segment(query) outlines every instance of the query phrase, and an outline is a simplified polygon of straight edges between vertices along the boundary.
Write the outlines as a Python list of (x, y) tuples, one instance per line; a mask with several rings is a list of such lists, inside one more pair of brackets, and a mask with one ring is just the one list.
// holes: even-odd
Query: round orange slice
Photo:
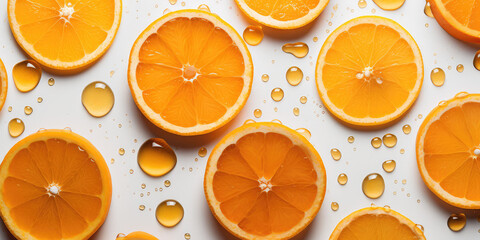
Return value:
[(87, 68), (104, 55), (112, 43), (119, 27), (121, 19), (122, 5), (121, 0), (76, 0), (72, 1), (38, 0), (8, 0), (8, 14), (10, 27), (17, 42), (26, 53), (46, 68), (54, 73), (67, 74), (76, 73)]
[(420, 227), (404, 216), (399, 213), (394, 211), (387, 207), (368, 207), (357, 211), (344, 218), (336, 227), (329, 239), (332, 240), (369, 240), (378, 239), (401, 240), (424, 240), (426, 239), (423, 232)]
[(197, 135), (210, 132), (224, 125), (236, 116), (245, 104), (251, 90), (253, 73), (253, 67), (250, 54), (244, 42), (234, 29), (216, 15), (204, 11), (194, 10), (182, 10), (167, 14), (154, 22), (144, 30), (135, 42), (131, 51), (128, 73), (128, 79), (132, 95), (138, 107), (149, 120), (159, 127), (169, 132), (180, 135)]
[(324, 104), (333, 115), (343, 123), (351, 127), (360, 128), (381, 128), (392, 124), (403, 116), (413, 104), (418, 96), (422, 85), (424, 73), (422, 56), (415, 41), (408, 32), (397, 23), (389, 19), (375, 16), (366, 16), (353, 19), (340, 26), (326, 40), (319, 54), (316, 70), (316, 78), (318, 91)]
[(452, 1), (442, 0), (429, 0), (434, 17), (443, 29), (456, 38), (463, 41), (474, 43), (480, 43), (480, 1), (464, 0), (456, 0)]
[(117, 240), (157, 240), (159, 239), (147, 233), (139, 231), (136, 232), (133, 232), (127, 235), (119, 234), (116, 239)]
[(462, 208), (469, 209), (480, 209), (480, 123), (479, 119), (480, 113), (480, 94), (469, 94), (462, 91), (454, 98), (447, 101), (443, 101), (435, 108), (430, 113), (425, 119), (420, 128), (417, 136), (416, 149), (418, 167), (424, 181), (428, 188), (440, 198), (451, 205)]
[(1, 59), (0, 60), (0, 112), (3, 107), (6, 100), (8, 89), (8, 81), (7, 72), (3, 63)]
[(219, 142), (213, 150), (207, 164), (204, 182), (205, 195), (211, 210), (216, 219), (232, 234), (242, 239), (289, 239), (303, 230), (314, 218), (319, 210), (325, 196), (326, 182), (326, 173), (320, 156), (308, 140), (297, 132), (280, 124), (279, 123), (253, 123), (244, 125), (230, 133)]
[(306, 25), (317, 18), (328, 4), (329, 0), (266, 0), (259, 1), (253, 0), (235, 0), (242, 12), (250, 18), (262, 24), (273, 28), (282, 29), (295, 29)]
[(109, 170), (102, 156), (90, 142), (82, 137), (68, 130), (43, 130), (25, 138), (13, 146), (5, 157), (0, 167), (0, 211), (2, 219), (9, 230), (17, 239), (32, 240), (87, 240), (105, 221), (111, 203), (112, 185)]

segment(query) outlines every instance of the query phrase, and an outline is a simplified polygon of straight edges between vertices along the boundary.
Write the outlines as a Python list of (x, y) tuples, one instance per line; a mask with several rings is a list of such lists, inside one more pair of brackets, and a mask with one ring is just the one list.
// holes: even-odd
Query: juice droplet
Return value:
[(384, 10), (391, 11), (399, 9), (405, 2), (405, 0), (373, 0), (375, 4), (379, 7)]
[(405, 134), (410, 134), (411, 130), (411, 126), (407, 124), (403, 126), (402, 129)]
[(13, 109), (12, 106), (9, 106), (7, 110), (9, 111), (7, 112), (12, 112)]
[(423, 117), (423, 115), (422, 114), (418, 114), (417, 118), (418, 116), (418, 119), (422, 119)]
[(285, 44), (282, 46), (282, 50), (286, 53), (289, 53), (293, 55), (298, 58), (302, 58), (306, 56), (308, 54), (309, 50), (309, 48), (307, 44), (302, 42), (299, 42), (295, 43), (289, 43)]
[(16, 64), (13, 68), (12, 73), (14, 83), (17, 89), (21, 92), (29, 92), (33, 90), (38, 84), (40, 80), (42, 75), (42, 71), (40, 65), (36, 62), (32, 60), (26, 60)]
[(477, 51), (474, 57), (473, 64), (476, 69), (480, 71), (480, 50), (478, 51)]
[(427, 15), (429, 17), (434, 18), (431, 8), (431, 6), (429, 2), (427, 0), (424, 8), (424, 12), (426, 16)]
[(281, 124), (283, 123), (281, 121), (277, 119), (274, 119), (270, 122)]
[(308, 100), (306, 96), (302, 96), (300, 99), (300, 102), (303, 104), (307, 103), (307, 99)]
[(418, 224), (416, 224), (415, 227), (416, 227), (422, 231), (423, 233), (424, 231), (424, 227), (422, 225)]
[(345, 185), (348, 181), (348, 176), (346, 174), (342, 173), (340, 174), (339, 174), (337, 178), (337, 182), (341, 185)]
[(304, 128), (300, 128), (295, 130), (298, 132), (308, 140), (311, 138), (311, 133), (308, 129)]
[(354, 136), (349, 136), (347, 140), (349, 143), (354, 143), (355, 140)]
[(403, 154), (405, 153), (405, 149), (400, 149), (400, 153)]
[(391, 148), (393, 148), (397, 143), (397, 137), (395, 135), (388, 133), (383, 136), (383, 143), (386, 147)]
[(252, 119), (248, 119), (244, 122), (244, 126), (245, 124), (256, 123), (256, 121)]
[(120, 155), (124, 155), (125, 153), (125, 149), (124, 148), (120, 148), (118, 152)]
[(363, 8), (367, 7), (367, 3), (366, 0), (359, 0), (358, 2), (358, 6), (361, 8)]
[(42, 103), (43, 102), (43, 98), (42, 97), (38, 97), (37, 100), (38, 103)]
[(287, 80), (290, 85), (295, 86), (299, 85), (303, 79), (303, 73), (301, 69), (295, 66), (291, 67), (287, 70), (286, 77)]
[(146, 184), (141, 184), (141, 188), (144, 189), (146, 188)]
[(284, 96), (284, 91), (280, 88), (274, 88), (271, 93), (271, 97), (274, 101), (278, 102), (282, 100)]
[(48, 84), (49, 86), (53, 86), (55, 83), (55, 79), (53, 78), (49, 78), (48, 80)]
[(177, 2), (177, 0), (169, 0), (169, 2), (171, 5), (175, 5)]
[(333, 211), (337, 211), (339, 208), (339, 204), (336, 202), (332, 202), (331, 204), (331, 208)]
[(457, 72), (462, 73), (464, 70), (464, 66), (461, 64), (459, 64), (459, 66), (458, 64), (456, 68)]
[(189, 233), (185, 233), (184, 238), (187, 240), (191, 239), (191, 235)]
[(144, 205), (140, 205), (139, 208), (140, 211), (144, 211), (145, 210), (145, 206)]
[(443, 85), (445, 81), (445, 72), (440, 68), (436, 68), (432, 70), (430, 75), (432, 83), (436, 86), (439, 87)]
[(22, 120), (18, 118), (11, 119), (8, 125), (8, 129), (10, 136), (15, 138), (19, 136), (24, 132), (25, 128), (24, 124)]
[(260, 118), (262, 115), (262, 111), (259, 109), (255, 109), (254, 111), (254, 115), (256, 118)]
[(454, 231), (455, 232), (461, 231), (466, 225), (466, 218), (465, 214), (461, 213), (459, 214), (451, 214), (449, 218), (448, 219), (447, 224), (450, 230)]
[(166, 227), (173, 227), (177, 225), (183, 218), (184, 214), (184, 210), (181, 204), (174, 200), (166, 200), (159, 204), (157, 208), (156, 209), (156, 218), (158, 222), (162, 225)]
[(456, 94), (455, 97), (456, 98), (464, 98), (468, 96), (469, 94), (466, 92), (460, 92)]
[(263, 39), (264, 35), (263, 30), (261, 26), (256, 26), (250, 25), (245, 29), (243, 33), (243, 37), (246, 43), (247, 43), (250, 45), (255, 46), (261, 43)]
[(24, 111), (25, 114), (28, 115), (32, 114), (33, 112), (33, 108), (29, 106), (25, 106)]
[(384, 162), (383, 161), (382, 168), (383, 168), (385, 172), (390, 173), (394, 171), (396, 167), (396, 162), (393, 160), (388, 160)]
[(110, 87), (106, 83), (96, 81), (91, 83), (85, 87), (82, 93), (82, 103), (85, 108), (90, 115), (97, 118), (102, 117), (106, 115), (110, 112), (114, 105), (115, 100), (114, 95)]
[(300, 111), (298, 107), (294, 107), (293, 109), (293, 113), (295, 116), (299, 116), (300, 112)]
[(339, 161), (341, 159), (342, 155), (340, 151), (341, 150), (339, 150), (335, 148), (332, 148), (330, 152), (333, 159), (337, 161)]
[(165, 180), (164, 182), (164, 186), (166, 187), (170, 187), (171, 186), (171, 182), (169, 180)]
[(363, 181), (362, 185), (362, 189), (364, 193), (367, 197), (372, 199), (376, 199), (383, 195), (384, 189), (385, 189), (385, 185), (383, 177), (380, 174), (374, 173), (367, 175)]
[(261, 79), (262, 79), (263, 82), (268, 82), (269, 78), (269, 75), (267, 74), (263, 74)]
[(205, 147), (201, 147), (198, 152), (198, 155), (201, 157), (205, 157), (207, 154), (207, 149)]
[(209, 5), (204, 4), (202, 4), (198, 6), (198, 10), (206, 11), (207, 12), (211, 12), (209, 7), (207, 6)]
[(379, 137), (374, 137), (371, 141), (371, 145), (375, 148), (377, 149), (381, 147), (382, 141)]
[(317, 42), (318, 41), (318, 37), (313, 37), (313, 42)]
[(155, 177), (159, 177), (164, 175), (171, 171), (175, 166), (177, 162), (177, 158), (175, 153), (165, 140), (158, 138), (152, 138), (143, 143), (140, 148), (138, 152), (137, 159), (138, 164), (142, 170), (144, 172), (150, 176)]

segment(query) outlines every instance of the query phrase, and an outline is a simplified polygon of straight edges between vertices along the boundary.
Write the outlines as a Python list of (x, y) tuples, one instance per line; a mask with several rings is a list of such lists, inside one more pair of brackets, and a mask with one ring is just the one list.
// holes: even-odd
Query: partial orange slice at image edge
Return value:
[(117, 240), (157, 240), (159, 239), (147, 233), (140, 231), (135, 231), (137, 232), (133, 232), (127, 235), (119, 234), (116, 239)]
[(0, 60), (0, 111), (1, 111), (3, 107), (6, 100), (8, 89), (8, 81), (7, 72), (3, 63), (1, 59)]

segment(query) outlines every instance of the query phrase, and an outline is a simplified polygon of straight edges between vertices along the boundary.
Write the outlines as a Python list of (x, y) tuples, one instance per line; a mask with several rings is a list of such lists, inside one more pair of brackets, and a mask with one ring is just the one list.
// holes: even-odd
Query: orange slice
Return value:
[(422, 85), (424, 73), (422, 56), (415, 41), (408, 32), (397, 23), (389, 19), (375, 16), (366, 16), (353, 19), (340, 26), (326, 40), (320, 52), (317, 63), (316, 72), (317, 88), (323, 103), (334, 116), (348, 126), (360, 128), (380, 128), (390, 125), (401, 118), (413, 104), (418, 96)]
[(159, 239), (147, 233), (139, 231), (135, 232), (133, 232), (125, 236), (123, 234), (119, 234), (119, 235), (116, 240), (157, 240)]
[(480, 1), (464, 0), (428, 0), (430, 3), (432, 12), (436, 20), (441, 25), (443, 29), (456, 38), (463, 41), (480, 44)]
[(252, 123), (244, 125), (230, 133), (219, 142), (213, 150), (207, 164), (204, 182), (204, 186), (206, 198), (212, 212), (218, 221), (232, 234), (242, 239), (289, 239), (303, 230), (314, 218), (319, 210), (325, 195), (326, 183), (326, 172), (319, 154), (307, 139), (294, 130), (277, 123)]
[(43, 130), (25, 138), (13, 146), (5, 157), (0, 167), (0, 211), (2, 219), (10, 231), (17, 239), (32, 240), (87, 240), (102, 225), (106, 217), (110, 206), (112, 190), (110, 174), (104, 159), (92, 144), (82, 137), (67, 130)]
[(0, 60), (0, 111), (2, 109), (6, 99), (8, 90), (8, 81), (7, 72), (3, 63), (1, 59)]
[(258, 0), (235, 0), (237, 4), (244, 14), (245, 14), (250, 18), (262, 24), (273, 28), (282, 29), (293, 29), (301, 27), (311, 22), (317, 18), (328, 4), (329, 0), (266, 0), (256, 1)]
[(480, 94), (470, 94), (463, 92), (456, 95), (456, 97), (447, 101), (442, 101), (425, 119), (420, 128), (417, 136), (416, 149), (418, 167), (424, 181), (428, 188), (444, 201), (454, 206), (469, 209), (480, 209), (480, 123), (479, 119), (480, 113)]
[(407, 218), (399, 213), (394, 211), (389, 208), (377, 207), (368, 207), (357, 211), (344, 218), (336, 227), (329, 239), (332, 240), (372, 240), (377, 239), (400, 240), (424, 240), (426, 239), (422, 230), (417, 225)]
[(198, 10), (181, 10), (165, 15), (151, 24), (148, 28), (143, 31), (134, 44), (131, 51), (128, 74), (128, 79), (132, 95), (138, 107), (149, 120), (159, 127), (169, 132), (181, 135), (197, 135), (210, 132), (224, 125), (237, 115), (245, 104), (251, 90), (253, 71), (251, 56), (244, 42), (235, 30), (216, 15)]
[(25, 52), (47, 69), (55, 73), (71, 74), (84, 70), (104, 55), (112, 43), (120, 24), (122, 7), (121, 0), (74, 0), (70, 1), (58, 0), (8, 0), (8, 16), (11, 29), (17, 42)]

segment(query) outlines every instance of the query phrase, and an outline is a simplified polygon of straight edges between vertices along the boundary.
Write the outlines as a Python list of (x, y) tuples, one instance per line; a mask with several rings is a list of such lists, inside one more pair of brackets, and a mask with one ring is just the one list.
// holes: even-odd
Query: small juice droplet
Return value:
[(12, 112), (13, 109), (12, 106), (9, 106), (7, 110), (9, 111), (7, 112)]
[(354, 143), (355, 140), (354, 136), (349, 136), (347, 140), (349, 143)]
[(139, 208), (140, 211), (144, 211), (145, 210), (145, 206), (144, 205), (140, 205)]
[(399, 9), (405, 2), (407, 0), (373, 0), (375, 4), (379, 7), (384, 10), (391, 11)]
[(177, 162), (177, 158), (175, 153), (165, 140), (158, 138), (152, 138), (143, 143), (138, 151), (137, 160), (138, 163), (143, 172), (153, 177), (159, 177), (164, 175), (171, 171), (175, 166)]
[(247, 43), (250, 45), (255, 46), (261, 43), (263, 39), (264, 35), (263, 30), (261, 26), (256, 26), (250, 25), (245, 29), (243, 33), (243, 37), (246, 43)]
[(22, 120), (17, 118), (11, 119), (8, 125), (8, 129), (10, 136), (15, 138), (19, 136), (24, 132), (25, 128), (24, 124)]
[(400, 149), (400, 153), (403, 154), (405, 153), (405, 149)]
[(43, 102), (43, 98), (42, 97), (38, 97), (37, 100), (38, 103), (42, 103)]
[(29, 106), (25, 106), (24, 111), (25, 114), (28, 115), (32, 114), (33, 112), (33, 108)]
[(283, 123), (281, 121), (277, 119), (274, 119), (270, 122), (281, 124)]
[(309, 48), (307, 44), (302, 42), (299, 42), (295, 43), (289, 43), (285, 44), (282, 46), (282, 50), (286, 53), (289, 53), (293, 55), (298, 58), (302, 58), (306, 56), (308, 54), (309, 50)]
[(298, 107), (294, 107), (293, 109), (293, 113), (295, 116), (299, 116), (300, 112), (300, 111)]
[(205, 147), (201, 147), (198, 152), (198, 155), (201, 157), (205, 157), (207, 154), (207, 149)]
[(337, 177), (337, 182), (341, 185), (345, 185), (348, 181), (348, 176), (346, 174), (342, 173)]
[(361, 8), (363, 8), (367, 7), (367, 3), (366, 0), (359, 0), (358, 2), (358, 6)]
[(440, 68), (436, 68), (432, 70), (430, 75), (432, 83), (436, 86), (439, 87), (443, 85), (445, 81), (445, 72)]
[(424, 231), (424, 227), (421, 225), (419, 224), (414, 225), (423, 232)]
[(271, 97), (274, 101), (278, 102), (282, 100), (284, 96), (284, 91), (280, 88), (274, 88), (271, 93)]
[(118, 152), (119, 152), (120, 155), (124, 155), (125, 153), (125, 149), (124, 148), (120, 148)]
[(114, 95), (110, 87), (106, 83), (96, 81), (91, 83), (85, 87), (82, 93), (82, 103), (85, 108), (90, 115), (97, 118), (102, 117), (106, 115), (110, 112), (114, 105), (115, 100)]
[(318, 41), (318, 37), (313, 37), (313, 42), (317, 42)]
[(286, 78), (289, 84), (293, 86), (296, 86), (300, 84), (303, 79), (303, 73), (301, 69), (295, 66), (293, 66), (288, 69), (286, 73)]
[(395, 135), (388, 133), (383, 136), (383, 144), (389, 148), (393, 148), (397, 143), (397, 137)]
[(198, 10), (202, 10), (207, 12), (211, 12), (209, 7), (207, 6), (209, 5), (203, 4), (202, 4), (198, 6)]
[(298, 132), (308, 140), (311, 138), (311, 133), (308, 129), (304, 128), (300, 128), (295, 130)]
[(459, 66), (458, 64), (456, 68), (457, 72), (462, 73), (464, 70), (464, 66), (461, 64), (459, 64)]
[(455, 232), (461, 231), (466, 225), (466, 218), (465, 214), (461, 213), (459, 214), (451, 214), (451, 215), (448, 219), (447, 224), (450, 230), (454, 231)]
[(171, 5), (175, 5), (177, 2), (177, 0), (169, 0), (169, 2)]
[(12, 73), (13, 78), (16, 88), (21, 92), (29, 92), (33, 90), (38, 84), (40, 80), (42, 75), (42, 71), (40, 65), (36, 62), (32, 60), (26, 60), (16, 64), (13, 68)]
[(191, 235), (189, 233), (185, 233), (184, 238), (187, 240), (191, 239)]
[(185, 6), (186, 4), (186, 3), (182, 1), (181, 4), (181, 6)]
[(306, 96), (302, 96), (300, 99), (300, 102), (303, 104), (307, 103), (307, 97)]
[(476, 69), (480, 71), (480, 50), (478, 51), (477, 51), (474, 57), (473, 64)]
[(383, 195), (384, 189), (385, 189), (385, 185), (383, 177), (380, 174), (374, 173), (367, 175), (363, 181), (362, 185), (362, 189), (364, 193), (367, 197), (372, 199), (376, 199)]
[(411, 130), (411, 126), (407, 124), (403, 126), (402, 129), (405, 134), (410, 134)]
[(259, 109), (255, 109), (254, 111), (254, 115), (256, 118), (260, 118), (262, 115), (262, 111)]
[(371, 145), (375, 148), (377, 149), (380, 148), (381, 144), (382, 144), (382, 140), (378, 137), (374, 137), (371, 141)]
[(429, 17), (434, 18), (431, 8), (431, 6), (429, 2), (427, 0), (424, 8), (424, 12), (426, 16), (427, 15)]
[(394, 171), (396, 167), (396, 162), (393, 160), (388, 160), (384, 162), (383, 161), (382, 168), (383, 168), (385, 172), (390, 173)]
[(339, 161), (341, 159), (342, 155), (340, 151), (341, 150), (339, 150), (335, 148), (332, 148), (330, 152), (333, 159), (337, 161)]
[(337, 211), (339, 208), (339, 204), (336, 202), (332, 202), (331, 204), (331, 208), (333, 211)]
[(141, 188), (144, 189), (146, 188), (146, 184), (142, 183), (144, 184), (141, 184)]
[(252, 119), (248, 119), (244, 122), (244, 126), (245, 124), (256, 123), (256, 121)]
[(455, 97), (456, 98), (464, 98), (468, 96), (469, 94), (466, 92), (460, 92), (456, 94)]
[(156, 217), (158, 222), (162, 225), (166, 227), (173, 227), (177, 225), (183, 218), (184, 214), (184, 210), (181, 204), (174, 200), (166, 200), (159, 204), (157, 208), (156, 209)]
[(269, 75), (267, 74), (263, 74), (261, 79), (262, 79), (263, 82), (268, 82), (269, 78)]
[(53, 78), (49, 78), (48, 83), (49, 86), (53, 86), (55, 83), (55, 79)]
[(164, 182), (164, 186), (166, 187), (170, 187), (171, 186), (171, 182), (169, 180), (165, 180)]

